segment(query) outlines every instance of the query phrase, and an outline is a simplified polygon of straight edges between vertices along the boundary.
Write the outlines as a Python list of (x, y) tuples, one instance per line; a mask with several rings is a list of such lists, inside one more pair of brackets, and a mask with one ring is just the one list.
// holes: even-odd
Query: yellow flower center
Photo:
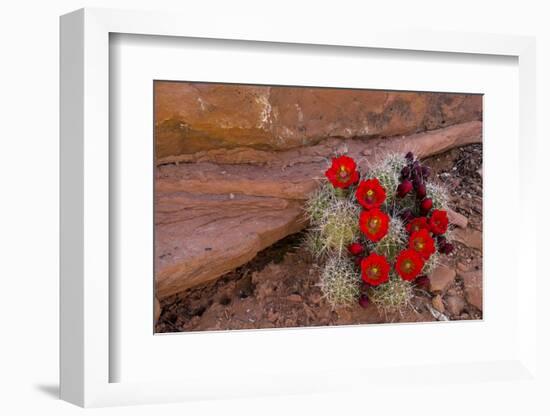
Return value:
[(421, 250), (425, 247), (425, 244), (423, 240), (421, 239), (416, 239), (414, 244), (416, 249)]
[(368, 274), (370, 278), (371, 278), (375, 279), (379, 277), (379, 268), (376, 266), (372, 266), (374, 267), (369, 268)]
[(368, 223), (368, 227), (370, 232), (377, 232), (380, 226), (380, 219), (375, 217), (376, 218), (371, 218)]
[(365, 197), (367, 201), (367, 202), (372, 203), (374, 199), (374, 191), (371, 189), (370, 189), (365, 193)]
[(349, 175), (349, 173), (345, 166), (341, 166), (340, 169), (339, 175), (341, 179), (346, 179)]
[(402, 265), (402, 268), (404, 272), (409, 273), (413, 268), (413, 262), (410, 260), (405, 260)]

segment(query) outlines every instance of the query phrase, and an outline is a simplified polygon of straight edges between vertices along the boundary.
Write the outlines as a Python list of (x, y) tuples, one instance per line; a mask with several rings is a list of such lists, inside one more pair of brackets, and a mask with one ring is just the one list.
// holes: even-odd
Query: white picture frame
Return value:
[(305, 393), (348, 389), (357, 379), (374, 390), (375, 382), (401, 377), (405, 385), (427, 383), (445, 369), (466, 380), (466, 371), (483, 372), (485, 376), (473, 381), (501, 379), (510, 383), (538, 383), (536, 353), (537, 344), (536, 289), (535, 251), (526, 243), (536, 240), (536, 219), (534, 215), (522, 215), (517, 254), (530, 287), (517, 290), (518, 316), (517, 353), (505, 360), (465, 363), (443, 362), (435, 366), (419, 364), (416, 368), (372, 368), (366, 380), (359, 369), (321, 369), (327, 376), (319, 380), (319, 374), (272, 374), (263, 381), (251, 380), (247, 383), (231, 385), (231, 379), (221, 376), (218, 381), (190, 378), (177, 381), (111, 382), (110, 366), (117, 357), (110, 348), (110, 312), (113, 308), (109, 280), (111, 263), (109, 258), (110, 218), (110, 172), (112, 161), (109, 157), (109, 35), (117, 33), (142, 35), (272, 42), (285, 44), (328, 45), (338, 47), (375, 48), (460, 54), (504, 55), (517, 58), (519, 69), (519, 153), (520, 176), (517, 180), (521, 211), (525, 214), (535, 195), (533, 182), (529, 180), (535, 169), (535, 81), (535, 42), (533, 38), (503, 35), (411, 31), (403, 32), (339, 27), (339, 31), (310, 30), (306, 33), (295, 29), (244, 21), (239, 25), (221, 20), (206, 26), (199, 20), (187, 19), (176, 14), (98, 9), (83, 9), (61, 17), (61, 350), (61, 398), (81, 406), (101, 406), (190, 400), (201, 398), (249, 396), (265, 394)]

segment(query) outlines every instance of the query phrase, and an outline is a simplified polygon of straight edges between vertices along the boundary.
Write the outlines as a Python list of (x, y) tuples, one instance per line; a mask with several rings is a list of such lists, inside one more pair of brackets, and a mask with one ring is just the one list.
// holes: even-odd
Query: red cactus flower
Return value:
[(424, 228), (411, 234), (409, 241), (409, 248), (417, 252), (425, 260), (429, 259), (429, 258), (435, 251), (435, 244), (433, 239), (427, 229)]
[(406, 227), (407, 231), (411, 234), (421, 230), (421, 229), (425, 229), (430, 230), (430, 227), (428, 223), (428, 219), (425, 217), (419, 217), (412, 220), (408, 223)]
[(405, 197), (413, 188), (413, 186), (412, 182), (406, 179), (405, 179), (398, 185), (397, 190), (397, 195), (400, 199), (401, 198)]
[(354, 242), (354, 243), (349, 244), (347, 248), (349, 253), (353, 255), (353, 256), (357, 256), (363, 253), (364, 248), (363, 248), (362, 244), (358, 242)]
[(361, 212), (359, 220), (359, 225), (361, 230), (367, 238), (373, 242), (377, 242), (383, 238), (387, 234), (389, 225), (389, 216), (385, 213), (376, 208), (368, 211)]
[(430, 210), (431, 210), (433, 206), (433, 202), (432, 199), (428, 198), (426, 198), (422, 200), (420, 204), (420, 212), (424, 215), (428, 214)]
[(444, 234), (447, 230), (449, 221), (447, 215), (446, 211), (442, 210), (434, 210), (430, 218), (429, 223), (431, 230), (433, 234), (440, 235)]
[(406, 249), (401, 252), (398, 256), (396, 260), (395, 269), (397, 273), (403, 280), (410, 281), (414, 280), (418, 275), (421, 271), (424, 265), (424, 262), (421, 256), (415, 251), (411, 249)]
[(358, 182), (359, 178), (359, 174), (356, 168), (356, 164), (354, 160), (347, 156), (340, 156), (332, 159), (332, 165), (325, 173), (325, 175), (335, 188), (346, 188)]
[(374, 178), (363, 181), (360, 182), (356, 191), (356, 197), (359, 203), (366, 209), (378, 208), (382, 205), (386, 198), (386, 193), (384, 189), (381, 185), (378, 179)]
[(361, 266), (362, 276), (362, 280), (372, 286), (376, 286), (388, 281), (389, 277), (390, 266), (387, 260), (384, 256), (379, 255), (375, 253), (371, 253), (370, 255), (362, 260)]

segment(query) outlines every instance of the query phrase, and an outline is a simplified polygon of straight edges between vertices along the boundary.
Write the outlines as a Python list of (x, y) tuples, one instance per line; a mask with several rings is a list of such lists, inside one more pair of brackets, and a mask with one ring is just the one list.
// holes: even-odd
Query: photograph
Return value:
[(445, 4), (434, 0), (377, 2), (222, 1), (25, 0), (2, 3), (2, 153), (2, 308), (4, 339), (0, 356), (3, 383), (0, 416), (38, 415), (81, 416), (89, 408), (92, 416), (209, 415), (238, 416), (432, 415), (550, 416), (550, 308), (545, 307), (550, 284), (545, 258), (550, 249), (546, 160), (550, 152), (550, 99), (550, 25), (544, 2), (471, 1)]
[(155, 80), (153, 84), (154, 140), (154, 333), (165, 333), (479, 320), (483, 320), (483, 95), (457, 92), (405, 91), (299, 86), (263, 85)]

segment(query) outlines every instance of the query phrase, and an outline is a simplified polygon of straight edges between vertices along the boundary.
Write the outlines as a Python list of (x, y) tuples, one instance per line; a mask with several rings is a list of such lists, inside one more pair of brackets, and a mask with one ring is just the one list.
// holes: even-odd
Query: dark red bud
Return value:
[(415, 281), (416, 286), (423, 289), (428, 289), (430, 284), (430, 281), (427, 275), (420, 275), (422, 276), (418, 276)]
[(410, 162), (412, 162), (414, 160), (414, 156), (412, 152), (409, 151), (405, 156), (406, 160)]
[(408, 166), (404, 166), (401, 171), (401, 175), (402, 179), (409, 179), (410, 177), (411, 171), (409, 167)]
[(357, 242), (356, 242), (349, 244), (347, 248), (350, 254), (356, 256), (360, 255), (363, 251), (364, 249), (361, 243)]
[(397, 195), (401, 198), (407, 195), (413, 188), (413, 184), (408, 180), (403, 180), (398, 186), (397, 191)]
[(447, 255), (452, 253), (454, 249), (454, 245), (450, 243), (446, 242), (443, 249), (443, 253)]
[(426, 198), (422, 200), (420, 204), (420, 210), (423, 216), (424, 215), (425, 215), (432, 209), (433, 205), (433, 201), (429, 198)]
[(424, 183), (420, 183), (416, 188), (416, 193), (418, 198), (421, 199), (425, 198), (426, 196), (426, 186)]
[(370, 302), (369, 301), (368, 296), (363, 294), (363, 295), (360, 296), (359, 300), (359, 304), (362, 308), (366, 308), (368, 307)]
[(443, 236), (437, 236), (437, 244), (438, 250), (440, 253), (444, 253), (445, 247), (445, 246), (447, 243), (447, 241), (445, 237)]

